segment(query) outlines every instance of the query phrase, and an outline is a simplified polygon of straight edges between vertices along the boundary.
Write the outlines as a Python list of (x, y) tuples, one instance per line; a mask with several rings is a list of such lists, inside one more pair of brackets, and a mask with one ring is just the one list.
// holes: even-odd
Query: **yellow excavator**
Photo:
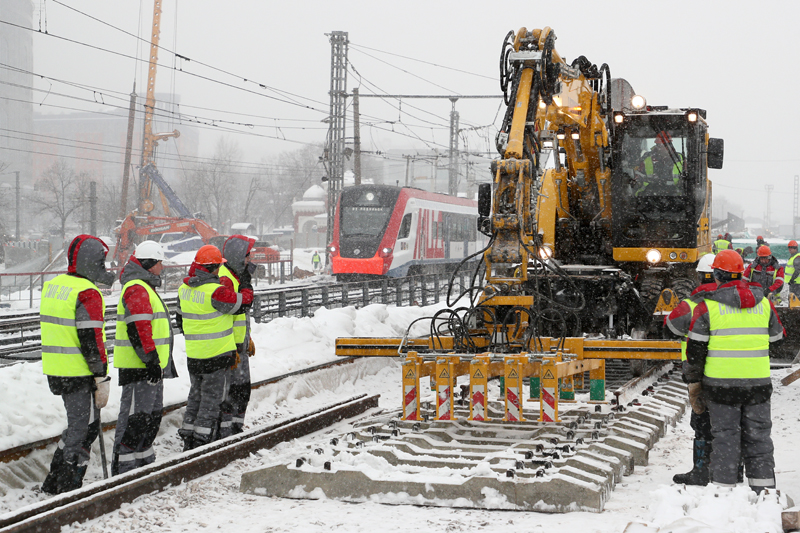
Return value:
[(710, 138), (704, 109), (652, 106), (623, 79), (612, 79), (608, 65), (598, 67), (582, 55), (569, 65), (556, 51), (554, 30), (547, 28), (509, 32), (502, 45), (500, 82), (507, 108), (496, 144), (502, 158), (492, 163), (493, 182), (479, 187), (479, 229), (492, 238), (484, 254), (486, 284), (479, 302), (489, 322), (519, 322), (520, 308), (530, 309), (523, 314), (539, 316), (536, 334), (554, 336), (599, 333), (615, 339), (632, 333), (637, 337), (661, 337), (658, 317), (694, 288), (694, 268), (700, 256), (711, 251), (710, 227), (711, 189), (707, 168), (722, 168), (723, 140)]

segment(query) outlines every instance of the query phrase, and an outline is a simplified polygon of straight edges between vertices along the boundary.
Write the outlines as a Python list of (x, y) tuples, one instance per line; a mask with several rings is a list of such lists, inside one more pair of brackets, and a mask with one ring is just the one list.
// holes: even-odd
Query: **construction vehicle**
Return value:
[(722, 167), (723, 141), (709, 138), (704, 109), (648, 106), (624, 79), (613, 80), (608, 65), (598, 67), (582, 56), (568, 65), (555, 49), (555, 33), (549, 28), (528, 32), (525, 28), (507, 35), (501, 53), (501, 85), (508, 108), (496, 143), (503, 158), (492, 163), (493, 183), (480, 187), (481, 228), (492, 240), (484, 255), (487, 282), (482, 299), (502, 319), (508, 306), (528, 305), (557, 317), (558, 328), (568, 334), (601, 333), (613, 338), (632, 333), (661, 335), (652, 313), (665, 313), (694, 287), (694, 266), (701, 255), (712, 251), (709, 230), (711, 191), (706, 169)]

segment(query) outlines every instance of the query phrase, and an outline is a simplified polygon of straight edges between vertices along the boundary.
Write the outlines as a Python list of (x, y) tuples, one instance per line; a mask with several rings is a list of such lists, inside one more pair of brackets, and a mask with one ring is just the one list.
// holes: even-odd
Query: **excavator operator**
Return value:
[(675, 152), (670, 134), (663, 130), (656, 135), (654, 147), (644, 154), (641, 162), (634, 173), (641, 185), (634, 193), (635, 197), (644, 196), (667, 195), (671, 196), (679, 194), (678, 186), (680, 182), (680, 176), (683, 169), (683, 155)]

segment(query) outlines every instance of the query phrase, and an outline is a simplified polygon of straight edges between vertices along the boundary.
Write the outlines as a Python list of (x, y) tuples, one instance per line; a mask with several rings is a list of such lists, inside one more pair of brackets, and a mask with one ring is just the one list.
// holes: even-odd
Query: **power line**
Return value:
[(362, 45), (355, 44), (351, 41), (348, 45), (355, 48), (362, 48), (389, 55), (437, 67), (474, 76), (496, 81), (497, 78), (484, 75), (442, 65), (402, 55), (373, 48)]

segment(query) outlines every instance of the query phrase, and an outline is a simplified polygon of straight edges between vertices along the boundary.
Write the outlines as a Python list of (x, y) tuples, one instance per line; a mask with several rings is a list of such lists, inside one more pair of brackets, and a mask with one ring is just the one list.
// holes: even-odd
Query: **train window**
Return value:
[(397, 239), (404, 239), (409, 237), (411, 228), (412, 219), (412, 215), (413, 214), (409, 213), (404, 215), (403, 219), (402, 219)]

